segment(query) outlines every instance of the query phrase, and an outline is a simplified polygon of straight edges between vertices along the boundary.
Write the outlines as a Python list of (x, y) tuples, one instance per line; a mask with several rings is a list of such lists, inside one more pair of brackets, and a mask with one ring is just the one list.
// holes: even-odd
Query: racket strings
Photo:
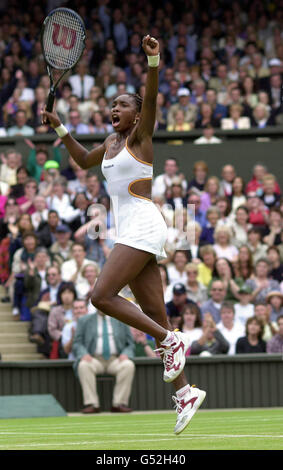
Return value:
[(84, 44), (85, 34), (83, 26), (76, 16), (66, 11), (57, 11), (52, 16), (46, 25), (43, 36), (43, 44), (46, 60), (54, 69), (64, 70), (72, 68), (80, 57), (84, 48)]

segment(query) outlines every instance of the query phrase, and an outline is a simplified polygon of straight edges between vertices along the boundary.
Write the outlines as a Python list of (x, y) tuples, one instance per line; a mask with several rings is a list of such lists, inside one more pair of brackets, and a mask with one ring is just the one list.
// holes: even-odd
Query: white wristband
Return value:
[(62, 124), (61, 125), (55, 128), (54, 129), (58, 136), (61, 138), (65, 137), (69, 132), (68, 131), (66, 127)]
[(147, 56), (148, 61), (148, 65), (151, 67), (157, 67), (159, 66), (160, 58), (160, 54), (153, 56)]

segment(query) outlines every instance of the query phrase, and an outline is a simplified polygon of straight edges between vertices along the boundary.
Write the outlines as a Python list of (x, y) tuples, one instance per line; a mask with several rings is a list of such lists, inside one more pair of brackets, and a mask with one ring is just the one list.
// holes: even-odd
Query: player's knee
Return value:
[(108, 299), (107, 298), (106, 293), (102, 290), (98, 288), (94, 288), (94, 289), (91, 296), (91, 302), (98, 310), (102, 310), (103, 312), (103, 307), (105, 306)]

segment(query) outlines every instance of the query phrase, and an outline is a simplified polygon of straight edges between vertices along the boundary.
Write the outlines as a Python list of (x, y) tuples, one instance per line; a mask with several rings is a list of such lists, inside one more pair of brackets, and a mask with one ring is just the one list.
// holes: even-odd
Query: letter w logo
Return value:
[(76, 37), (76, 31), (70, 28), (65, 27), (67, 26), (62, 26), (56, 23), (53, 23), (53, 31), (52, 40), (54, 45), (59, 46), (63, 45), (63, 48), (68, 50), (72, 49), (75, 43)]

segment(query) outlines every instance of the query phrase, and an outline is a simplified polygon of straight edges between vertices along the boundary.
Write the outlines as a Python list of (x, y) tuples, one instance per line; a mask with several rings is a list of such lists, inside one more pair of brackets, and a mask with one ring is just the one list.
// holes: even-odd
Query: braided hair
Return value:
[(141, 96), (139, 94), (135, 93), (124, 93), (127, 95), (131, 97), (132, 97), (135, 102), (136, 107), (138, 112), (140, 112), (142, 107), (143, 100)]

